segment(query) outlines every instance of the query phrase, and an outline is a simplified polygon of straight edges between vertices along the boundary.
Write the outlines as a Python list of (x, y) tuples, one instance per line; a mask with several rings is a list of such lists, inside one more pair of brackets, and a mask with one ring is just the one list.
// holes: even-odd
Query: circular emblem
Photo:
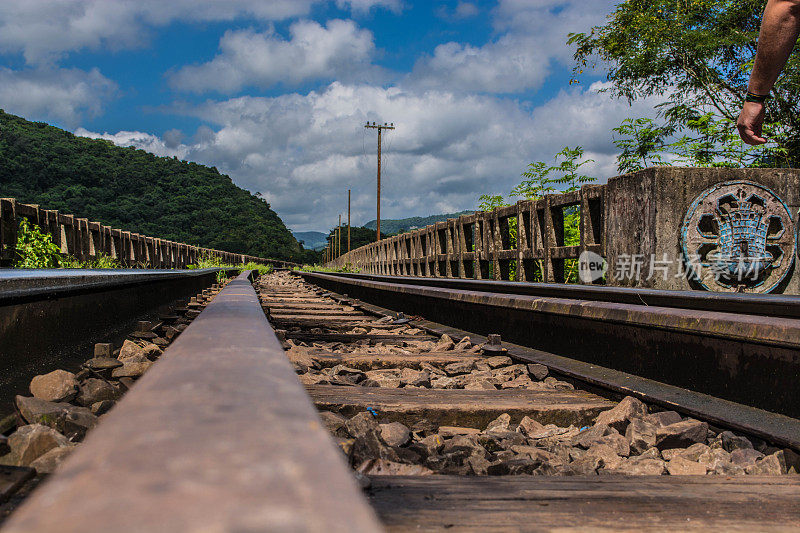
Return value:
[(685, 215), (680, 237), (687, 275), (707, 290), (721, 292), (769, 293), (785, 278), (793, 263), (795, 254), (795, 228), (788, 207), (776, 194), (766, 187), (750, 181), (742, 180), (719, 183), (701, 193), (692, 204)]

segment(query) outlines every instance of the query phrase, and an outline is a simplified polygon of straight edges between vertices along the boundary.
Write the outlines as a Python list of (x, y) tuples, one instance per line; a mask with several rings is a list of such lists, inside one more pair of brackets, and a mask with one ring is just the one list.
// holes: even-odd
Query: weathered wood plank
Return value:
[(345, 416), (352, 416), (369, 408), (376, 412), (381, 422), (398, 421), (410, 425), (423, 418), (440, 425), (484, 428), (491, 421), (503, 413), (511, 414), (512, 422), (517, 423), (526, 415), (544, 424), (552, 423), (562, 426), (574, 425), (579, 426), (587, 425), (601, 412), (615, 406), (612, 402), (583, 391), (534, 391), (517, 389), (509, 390), (479, 391), (459, 389), (399, 389), (364, 387), (344, 387), (329, 385), (314, 385), (305, 387), (318, 409), (338, 412)]
[(457, 531), (670, 531), (786, 531), (800, 529), (800, 476), (767, 477), (679, 476), (640, 476), (546, 477), (518, 476), (479, 478), (475, 477), (437, 476), (414, 477), (374, 476), (367, 495), (388, 531), (432, 531), (446, 529)]

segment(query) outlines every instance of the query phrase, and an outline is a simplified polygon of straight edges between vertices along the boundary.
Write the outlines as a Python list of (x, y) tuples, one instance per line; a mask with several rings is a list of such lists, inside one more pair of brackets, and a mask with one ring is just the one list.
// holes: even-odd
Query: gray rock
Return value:
[(572, 439), (572, 445), (587, 449), (593, 445), (601, 443), (602, 437), (615, 433), (618, 434), (617, 430), (606, 425), (598, 424), (582, 431)]
[(525, 415), (517, 427), (517, 431), (529, 437), (534, 434), (541, 432), (545, 426), (529, 417)]
[(522, 457), (504, 461), (499, 461), (493, 462), (486, 467), (487, 474), (493, 476), (504, 475), (533, 474), (534, 470), (542, 464), (527, 457)]
[(707, 469), (705, 465), (685, 459), (681, 457), (676, 457), (666, 463), (667, 472), (671, 475), (706, 475)]
[(629, 444), (631, 453), (638, 455), (644, 451), (656, 445), (656, 434), (658, 426), (648, 422), (645, 419), (633, 418), (626, 429), (625, 436)]
[(720, 441), (723, 449), (728, 452), (731, 452), (738, 449), (753, 449), (753, 444), (746, 437), (737, 435), (730, 431), (724, 431), (717, 437)]
[(705, 442), (708, 431), (708, 427), (707, 423), (694, 420), (687, 420), (658, 428), (656, 436), (656, 446), (661, 450), (672, 448), (678, 448), (687, 447), (693, 444)]
[(328, 411), (321, 411), (318, 413), (323, 424), (330, 433), (338, 434), (339, 430), (344, 427), (347, 421), (347, 418), (339, 414)]
[(426, 372), (409, 368), (405, 368), (401, 370), (400, 378), (401, 384), (422, 387), (431, 387), (431, 376)]
[(486, 449), (479, 443), (477, 435), (459, 435), (447, 440), (446, 440), (442, 449), (441, 453), (445, 455), (452, 454), (459, 454), (465, 456), (475, 455), (486, 456)]
[(67, 403), (55, 403), (29, 397), (17, 396), (16, 401), (17, 406), (24, 419), (31, 424), (42, 424), (50, 427), (60, 432), (68, 437), (83, 438), (88, 430), (96, 425), (97, 417), (84, 407), (77, 407)]
[(359, 466), (357, 471), (361, 474), (366, 475), (388, 475), (417, 476), (432, 475), (433, 471), (421, 465), (414, 465), (406, 464), (379, 458), (371, 459), (364, 462)]
[(526, 375), (521, 375), (511, 380), (502, 382), (500, 386), (501, 389), (527, 389), (532, 387), (535, 383)]
[(624, 433), (631, 419), (645, 416), (647, 413), (647, 407), (639, 400), (633, 397), (627, 396), (613, 408), (599, 414), (595, 422), (596, 425), (606, 425), (615, 429), (620, 433)]
[(475, 367), (475, 361), (472, 359), (467, 359), (467, 360), (455, 362), (447, 365), (444, 368), (445, 372), (450, 376), (461, 374), (466, 374), (471, 372)]
[(782, 475), (788, 473), (784, 452), (780, 450), (757, 461), (754, 465), (750, 465), (745, 468), (746, 473), (752, 475), (765, 475), (769, 476), (774, 475)]
[(618, 433), (613, 433), (602, 437), (601, 437), (595, 445), (605, 445), (611, 448), (619, 456), (627, 457), (630, 453), (630, 447), (627, 439)]
[(478, 455), (472, 455), (466, 459), (466, 463), (469, 467), (473, 475), (479, 476), (483, 476), (488, 475), (488, 468), (491, 464), (488, 459), (482, 456)]
[(163, 350), (157, 345), (153, 343), (147, 343), (142, 349), (144, 355), (149, 359), (154, 361), (163, 354)]
[(676, 457), (680, 457), (692, 461), (697, 462), (702, 455), (710, 450), (710, 447), (703, 443), (697, 443), (685, 448), (680, 448), (666, 449), (661, 452), (662, 457), (666, 460), (671, 460)]
[(447, 334), (443, 334), (440, 339), (433, 347), (432, 351), (437, 352), (450, 351), (455, 347), (455, 343), (453, 341)]
[(112, 378), (137, 378), (143, 375), (153, 364), (153, 363), (148, 360), (144, 361), (134, 361), (132, 357), (122, 362), (124, 366), (114, 369), (112, 372)]
[(116, 400), (119, 396), (119, 391), (104, 380), (93, 378), (88, 378), (81, 383), (79, 392), (76, 401), (79, 405), (89, 407), (93, 404), (106, 400)]
[(438, 433), (441, 438), (450, 438), (454, 437), (458, 435), (476, 435), (480, 433), (480, 430), (475, 428), (458, 427), (454, 426), (440, 426), (438, 429)]
[(78, 389), (78, 383), (73, 373), (62, 370), (56, 370), (47, 374), (34, 376), (30, 384), (30, 391), (33, 396), (39, 399), (51, 402), (67, 402), (72, 400), (76, 396)]
[(613, 469), (620, 465), (623, 460), (614, 448), (606, 444), (595, 444), (586, 451), (581, 461), (588, 461), (593, 460), (596, 464), (595, 470), (598, 468)]
[(661, 412), (653, 413), (643, 417), (645, 421), (658, 427), (661, 427), (679, 422), (683, 419), (680, 414), (674, 411), (663, 411)]
[(50, 449), (50, 450), (30, 463), (30, 466), (36, 470), (37, 474), (52, 474), (67, 456), (71, 454), (76, 446), (72, 445), (67, 445)]
[(539, 364), (528, 364), (527, 367), (528, 373), (534, 378), (539, 381), (544, 380), (548, 376), (549, 370), (545, 365)]
[[(125, 361), (130, 359), (136, 357), (147, 359), (146, 354), (142, 347), (138, 344), (130, 340), (126, 340), (121, 348), (119, 355), (116, 357), (121, 361)], [(135, 360), (140, 361), (140, 358)]]
[(481, 363), (488, 365), (489, 368), (493, 369), (504, 366), (511, 365), (513, 362), (511, 358), (507, 356), (493, 356), (485, 359), (481, 360)]
[(98, 371), (114, 369), (122, 366), (124, 364), (119, 359), (107, 357), (95, 357), (86, 361), (85, 366)]
[(364, 436), (369, 433), (372, 432), (379, 434), (380, 429), (379, 425), (374, 416), (367, 412), (362, 412), (347, 420), (344, 425), (347, 431), (350, 436), (356, 438)]
[(463, 388), (466, 390), (496, 390), (497, 388), (495, 385), (486, 380), (482, 379), (476, 380), (468, 380)]
[(91, 405), (90, 409), (93, 414), (97, 416), (104, 414), (110, 410), (115, 404), (115, 402), (110, 400), (102, 400)]
[(732, 463), (742, 467), (746, 467), (750, 465), (754, 465), (758, 460), (764, 457), (764, 454), (751, 448), (741, 448), (733, 450), (730, 454), (730, 459)]
[(465, 336), (454, 346), (454, 350), (458, 351), (467, 350), (472, 347), (472, 343), (470, 337), (466, 336)]
[(708, 471), (715, 471), (721, 466), (732, 462), (731, 461), (730, 454), (721, 448), (712, 449), (713, 448), (700, 455), (697, 461), (700, 464), (704, 465)]
[(498, 417), (490, 422), (486, 427), (485, 432), (502, 431), (508, 431), (511, 419), (510, 414), (504, 413)]
[(382, 439), (388, 446), (397, 447), (405, 445), (410, 439), (411, 432), (406, 426), (398, 422), (391, 422), (393, 423), (380, 424), (380, 435)]
[(409, 447), (411, 449), (425, 458), (433, 456), (439, 453), (442, 449), (444, 445), (444, 440), (439, 435), (434, 434), (413, 442)]
[(18, 428), (9, 438), (7, 442), (10, 452), (7, 456), (3, 457), (3, 463), (13, 466), (29, 466), (34, 461), (52, 449), (70, 445), (69, 439), (50, 427), (39, 424), (32, 424)]
[(366, 379), (366, 374), (360, 370), (347, 367), (343, 365), (336, 365), (332, 370), (332, 375), (351, 383), (356, 384)]
[(634, 475), (662, 475), (667, 473), (666, 464), (663, 460), (659, 459), (643, 458), (640, 456), (635, 456), (622, 461), (616, 468), (602, 471), (600, 473), (609, 474)]

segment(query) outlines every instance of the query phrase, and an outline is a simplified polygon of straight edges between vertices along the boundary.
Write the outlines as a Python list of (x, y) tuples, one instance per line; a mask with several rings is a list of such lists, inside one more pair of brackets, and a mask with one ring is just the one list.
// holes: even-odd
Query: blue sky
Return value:
[(564, 146), (582, 145), (594, 161), (587, 169), (602, 181), (614, 175), (616, 153), (610, 130), (629, 116), (652, 116), (652, 101), (629, 105), (602, 94), (603, 71), (587, 75), (578, 86), (569, 86), (572, 50), (566, 45), (567, 34), (601, 24), (616, 2), (612, 0), (413, 1), (409, 0), (30, 0), (0, 3), (0, 107), (33, 120), (44, 120), (77, 133), (216, 166), (242, 187), (262, 193), (292, 230), (326, 230), (346, 208), (346, 188), (353, 188), (353, 224), (363, 223), (375, 217), (375, 132), (363, 130), (364, 120), (394, 122), (398, 128), (386, 137), (382, 215), (389, 219), (474, 208), (481, 193), (508, 193), (529, 161), (550, 160)]

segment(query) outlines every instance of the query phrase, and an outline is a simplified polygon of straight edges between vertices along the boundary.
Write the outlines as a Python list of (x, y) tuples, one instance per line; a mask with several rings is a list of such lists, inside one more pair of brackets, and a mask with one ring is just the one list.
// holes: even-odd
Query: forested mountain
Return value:
[(167, 157), (159, 157), (139, 149), (119, 147), (108, 141), (83, 138), (44, 123), (28, 121), (0, 110), (0, 197), (13, 197), (24, 203), (38, 204), (44, 209), (56, 209), (118, 228), (151, 236), (243, 254), (298, 261), (312, 261), (316, 254), (303, 250), (278, 216), (264, 200), (235, 185), (215, 168)]
[[(450, 218), (456, 218), (462, 215), (474, 213), (472, 211), (462, 211), (457, 213), (434, 215), (426, 217), (413, 217), (409, 218), (392, 220), (392, 219), (381, 220), (381, 229), (382, 233), (386, 233), (395, 234), (405, 232), (411, 229), (418, 229), (435, 223), (440, 221), (444, 221)], [(376, 219), (366, 223), (364, 227), (376, 230)]]
[(319, 249), (324, 248), (327, 244), (326, 238), (327, 238), (326, 234), (322, 232), (314, 231), (298, 232), (293, 230), (292, 234), (298, 241), (303, 243), (304, 248), (309, 249)]

